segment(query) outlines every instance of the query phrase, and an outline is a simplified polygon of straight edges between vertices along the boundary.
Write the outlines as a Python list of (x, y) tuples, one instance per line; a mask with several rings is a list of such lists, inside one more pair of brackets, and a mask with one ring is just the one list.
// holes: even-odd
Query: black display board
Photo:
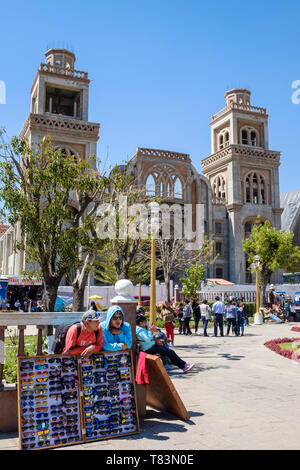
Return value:
[(132, 351), (122, 352), (100, 352), (85, 360), (76, 355), (53, 355), (18, 358), (18, 405), (20, 450), (34, 450), (57, 447), (138, 433), (139, 427), (136, 399), (135, 383), (133, 374)]

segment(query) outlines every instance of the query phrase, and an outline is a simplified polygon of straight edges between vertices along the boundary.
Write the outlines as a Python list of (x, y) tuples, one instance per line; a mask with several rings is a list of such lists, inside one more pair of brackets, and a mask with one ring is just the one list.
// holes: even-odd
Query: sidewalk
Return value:
[[(175, 350), (180, 357), (189, 362), (194, 362), (196, 366), (190, 373), (184, 374), (175, 368), (168, 372), (191, 417), (190, 422), (184, 422), (169, 414), (148, 409), (146, 419), (141, 422), (141, 433), (137, 435), (79, 445), (64, 447), (56, 450), (96, 449), (111, 450), (150, 450), (247, 449), (299, 449), (300, 423), (299, 393), (300, 387), (300, 364), (280, 356), (263, 346), (267, 340), (282, 337), (300, 337), (299, 333), (291, 332), (291, 327), (296, 324), (289, 323), (245, 327), (245, 337), (212, 337), (175, 335)], [(9, 449), (13, 450), (18, 449), (18, 436), (14, 434), (0, 434), (0, 450)]]

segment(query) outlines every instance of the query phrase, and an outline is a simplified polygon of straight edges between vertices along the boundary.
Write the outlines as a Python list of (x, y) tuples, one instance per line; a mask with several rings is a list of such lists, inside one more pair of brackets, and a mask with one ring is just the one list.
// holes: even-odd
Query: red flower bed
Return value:
[(300, 327), (293, 327), (292, 326), (291, 331), (300, 332)]
[(300, 341), (300, 338), (277, 338), (279, 339), (271, 340), (265, 343), (265, 346), (284, 357), (300, 362), (300, 355), (297, 355), (295, 351), (285, 350), (284, 350), (279, 346), (281, 343), (285, 343), (297, 341)]

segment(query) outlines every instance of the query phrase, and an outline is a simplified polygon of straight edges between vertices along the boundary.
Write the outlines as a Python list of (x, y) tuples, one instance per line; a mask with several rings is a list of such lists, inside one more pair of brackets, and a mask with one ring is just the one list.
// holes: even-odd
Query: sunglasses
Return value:
[(22, 426), (26, 426), (28, 424), (34, 424), (35, 420), (34, 422), (34, 419), (22, 419)]
[(52, 399), (53, 399), (57, 401), (61, 399), (62, 398), (62, 394), (56, 393), (53, 394), (52, 392), (49, 396), (51, 400)]
[(38, 375), (47, 375), (48, 373), (48, 371), (37, 371), (36, 374), (36, 375), (40, 376)]
[(45, 412), (40, 413), (40, 412), (36, 414), (36, 417), (39, 419), (45, 417), (43, 418), (48, 418), (48, 413), (43, 413)]
[(21, 376), (23, 378), (29, 376), (30, 377), (34, 377), (34, 373), (32, 372), (28, 373), (22, 373)]
[(27, 432), (23, 432), (23, 435), (26, 437), (30, 437), (35, 436), (35, 433), (31, 431), (25, 431)]
[(61, 371), (57, 369), (55, 370), (50, 370), (49, 376), (50, 378), (54, 378), (60, 375), (61, 375)]
[(36, 427), (38, 430), (47, 429), (49, 428), (49, 424), (44, 424), (42, 425), (37, 425)]
[(40, 391), (44, 391), (47, 387), (47, 384), (37, 384), (36, 387), (37, 391), (36, 389), (36, 393), (40, 393)]
[(36, 407), (36, 412), (44, 412), (48, 411), (48, 407), (38, 407), (37, 409)]
[(42, 441), (38, 442), (38, 445), (39, 447), (48, 446), (50, 445), (50, 440), (44, 440), (46, 441)]
[(27, 385), (23, 385), (20, 387), (24, 390), (28, 389), (32, 389), (36, 386), (32, 385), (29, 385), (25, 384)]
[(24, 439), (23, 438), (23, 442), (27, 442), (26, 443), (29, 441), (34, 441), (35, 439), (35, 437), (29, 437)]
[(22, 447), (24, 449), (28, 449), (32, 448), (31, 449), (35, 447), (35, 443), (31, 443), (29, 444), (23, 444)]
[(35, 358), (35, 363), (38, 364), (46, 363), (47, 362), (46, 358), (37, 358), (36, 360)]
[(48, 381), (48, 377), (44, 377), (46, 378), (36, 378), (37, 382), (41, 383), (42, 382), (47, 382)]
[(100, 319), (98, 318), (102, 315), (98, 312), (94, 312), (96, 313), (89, 314), (89, 315), (85, 317), (85, 320), (89, 320)]
[(121, 315), (114, 315), (111, 319), (115, 321), (119, 320), (122, 321), (123, 320), (123, 316)]
[(48, 404), (48, 401), (44, 400), (46, 401), (42, 401), (36, 402), (37, 407), (38, 406), (43, 406)]
[(61, 364), (62, 361), (61, 358), (52, 358), (48, 359), (48, 362), (52, 364), (55, 363)]
[(26, 401), (22, 402), (22, 407), (24, 407), (28, 405), (29, 406), (34, 406), (34, 401)]
[(38, 364), (40, 365), (36, 365), (35, 368), (35, 369), (39, 370), (43, 369), (47, 369), (48, 368), (48, 364)]

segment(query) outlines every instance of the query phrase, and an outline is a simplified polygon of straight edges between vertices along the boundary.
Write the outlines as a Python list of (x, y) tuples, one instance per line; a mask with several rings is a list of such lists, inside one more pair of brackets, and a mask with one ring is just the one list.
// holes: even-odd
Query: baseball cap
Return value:
[(89, 309), (88, 311), (83, 314), (82, 319), (83, 322), (87, 320), (95, 320), (99, 319), (101, 314), (100, 312), (96, 312), (92, 309)]

